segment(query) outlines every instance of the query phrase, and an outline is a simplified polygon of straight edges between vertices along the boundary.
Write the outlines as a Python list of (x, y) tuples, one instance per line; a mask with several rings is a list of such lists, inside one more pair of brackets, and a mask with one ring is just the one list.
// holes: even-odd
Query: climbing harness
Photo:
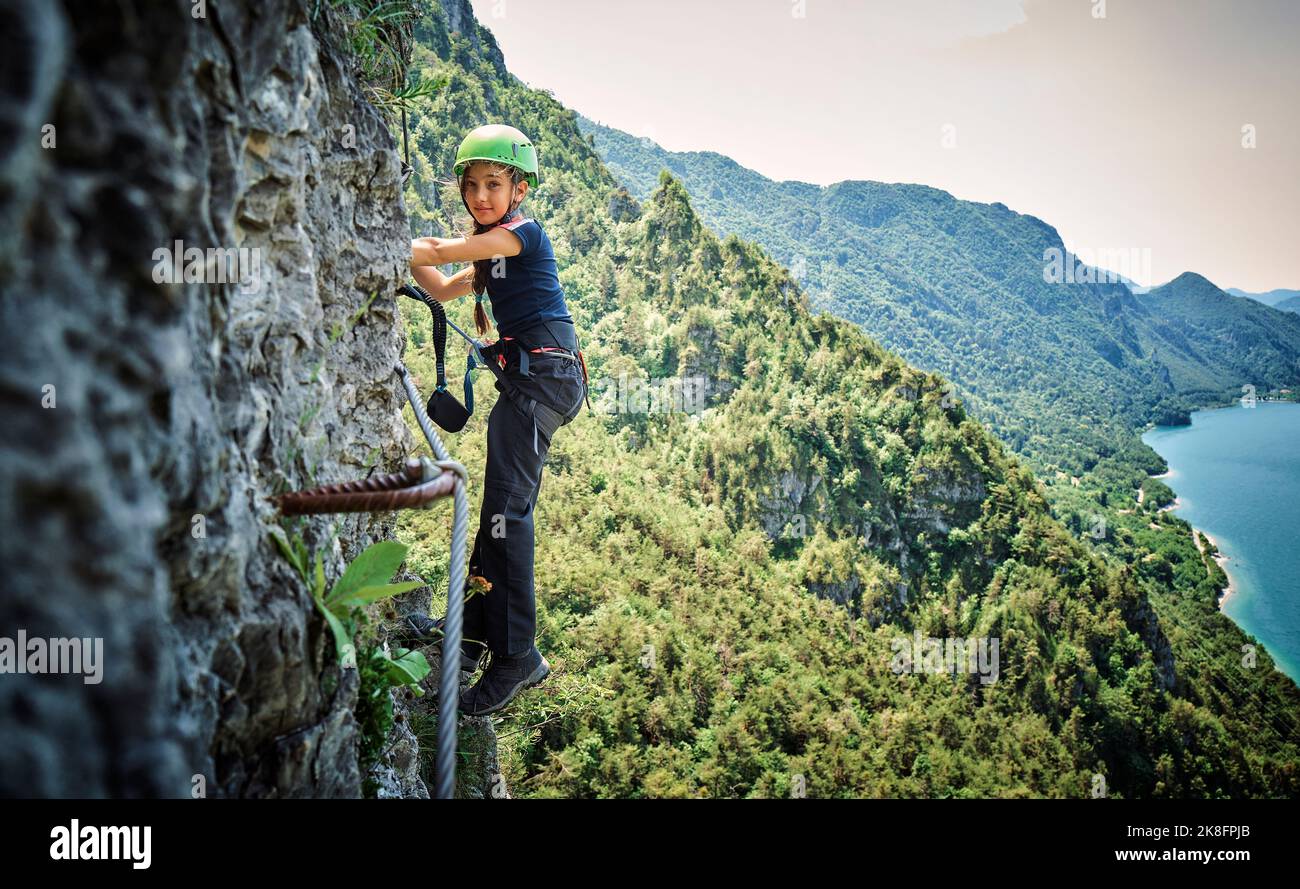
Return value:
[[(464, 419), (473, 414), (473, 401), (471, 372), (482, 367), (491, 371), (498, 381), (501, 389), (514, 405), (534, 424), (534, 452), (538, 453), (538, 415), (548, 424), (547, 428), (557, 428), (566, 419), (560, 412), (522, 392), (506, 372), (509, 354), (512, 349), (518, 351), (520, 375), (531, 378), (529, 354), (549, 353), (557, 357), (577, 363), (583, 372), (584, 399), (590, 409), (588, 376), (584, 357), (580, 348), (575, 352), (559, 347), (529, 347), (517, 338), (506, 336), (490, 344), (472, 338), (447, 318), (441, 304), (417, 285), (405, 285), (397, 292), (425, 303), (434, 315), (435, 354), (440, 356), (445, 348), (446, 325), (455, 330), (471, 346), (463, 389), (465, 394)], [(465, 425), (458, 410), (461, 406), (445, 388), (445, 376), (439, 359), (438, 385), (441, 391), (432, 398), (429, 413), (437, 419), (439, 411), (454, 423), (459, 420), (461, 425), (452, 427), (439, 423), (446, 431), (457, 431)], [(440, 404), (432, 404), (435, 397)], [(439, 348), (440, 337), (444, 347)]]

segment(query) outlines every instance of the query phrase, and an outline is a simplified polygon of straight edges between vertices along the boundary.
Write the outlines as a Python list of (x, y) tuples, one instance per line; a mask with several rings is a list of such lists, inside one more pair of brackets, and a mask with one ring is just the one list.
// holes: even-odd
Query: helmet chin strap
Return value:
[(519, 212), (519, 202), (512, 200), (511, 206), (506, 213), (495, 225), (500, 225), (514, 218)]
[(517, 204), (514, 204), (507, 212), (495, 225), (500, 225), (513, 219), (519, 212)]

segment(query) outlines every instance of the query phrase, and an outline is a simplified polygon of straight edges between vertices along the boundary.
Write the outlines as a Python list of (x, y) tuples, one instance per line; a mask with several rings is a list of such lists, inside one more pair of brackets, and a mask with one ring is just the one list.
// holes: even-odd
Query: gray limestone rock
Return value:
[[(393, 371), (402, 347), (392, 291), (403, 278), (409, 239), (394, 141), (336, 49), (336, 26), (311, 17), (313, 4), (285, 0), (206, 4), (207, 18), (191, 18), (191, 5), (134, 1), (92, 6), (24, 0), (4, 4), (0, 19), (10, 57), (0, 102), (0, 279), (2, 286), (0, 518), (6, 589), (0, 604), (0, 636), (103, 638), (103, 682), (89, 685), (78, 674), (0, 676), (0, 796), (188, 796), (200, 783), (209, 797), (359, 796), (355, 670), (339, 670), (330, 636), (299, 580), (267, 536), (278, 520), (267, 498), (280, 490), (394, 470), (413, 444), (401, 419), (402, 393)], [(372, 541), (390, 536), (392, 517), (359, 515), (306, 519), (299, 527), (310, 547), (323, 551), (330, 576)], [(241, 258), (239, 280), (219, 281), (223, 263)]]

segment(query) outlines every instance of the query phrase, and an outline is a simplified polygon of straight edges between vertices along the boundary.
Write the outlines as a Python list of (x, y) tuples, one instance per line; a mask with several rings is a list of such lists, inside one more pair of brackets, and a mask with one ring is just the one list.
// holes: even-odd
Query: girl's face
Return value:
[(462, 187), (465, 200), (478, 223), (485, 224), (494, 223), (505, 215), (514, 199), (522, 200), (527, 191), (527, 181), (522, 181), (512, 188), (511, 179), (508, 168), (478, 162), (470, 165), (463, 174)]

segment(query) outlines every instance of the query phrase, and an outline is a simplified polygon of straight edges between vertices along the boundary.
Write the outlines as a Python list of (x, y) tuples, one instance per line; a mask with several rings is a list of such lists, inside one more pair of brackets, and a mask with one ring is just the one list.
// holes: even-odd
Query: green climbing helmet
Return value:
[(524, 173), (530, 187), (535, 189), (538, 185), (538, 166), (536, 149), (530, 139), (518, 129), (507, 125), (492, 124), (478, 127), (469, 133), (460, 144), (454, 167), (454, 175), (459, 179), (466, 168), (474, 161), (491, 161), (518, 168)]

